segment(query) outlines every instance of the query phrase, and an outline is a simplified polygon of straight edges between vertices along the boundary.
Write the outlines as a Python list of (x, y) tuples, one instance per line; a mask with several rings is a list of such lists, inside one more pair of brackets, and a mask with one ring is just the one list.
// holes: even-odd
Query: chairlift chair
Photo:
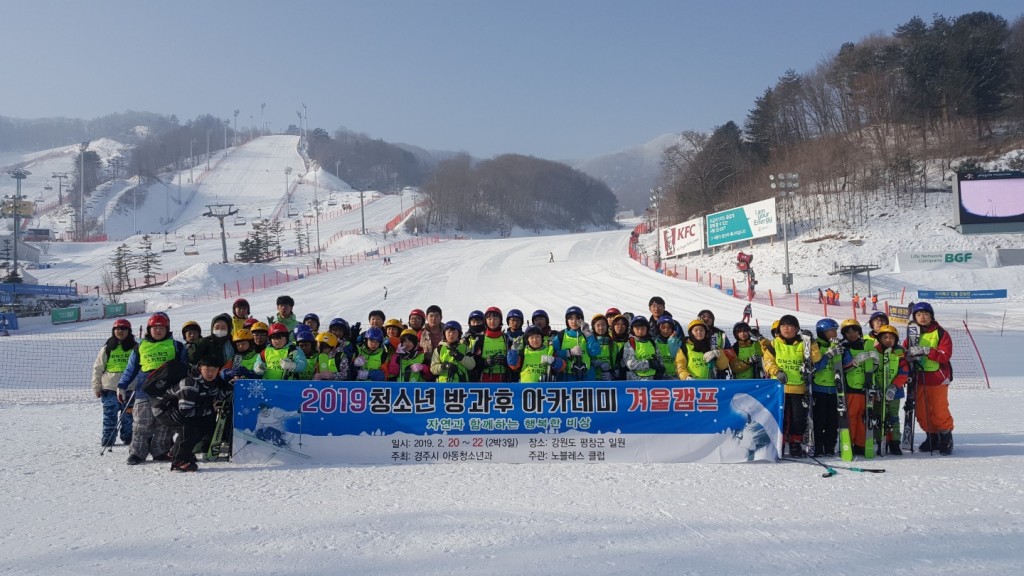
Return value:
[(176, 243), (172, 241), (167, 241), (169, 242), (164, 242), (162, 248), (162, 252), (169, 253), (176, 252), (177, 248)]
[(287, 212), (287, 216), (289, 217), (293, 217), (298, 216), (299, 213), (297, 209), (293, 208), (292, 208), (290, 204)]
[(315, 213), (310, 209), (311, 210), (307, 210), (303, 213), (303, 217), (308, 218), (313, 218), (315, 217)]
[(237, 226), (243, 226), (247, 224), (246, 218), (242, 216), (236, 216), (234, 220), (234, 225)]
[(199, 251), (197, 247), (193, 245), (189, 246), (186, 246), (184, 250), (184, 255), (191, 256), (199, 255)]

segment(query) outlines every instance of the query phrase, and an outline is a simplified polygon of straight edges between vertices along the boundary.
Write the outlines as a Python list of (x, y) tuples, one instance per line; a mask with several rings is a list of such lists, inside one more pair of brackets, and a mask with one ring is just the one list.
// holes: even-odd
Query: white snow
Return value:
[[(286, 466), (266, 467), (202, 463), (198, 474), (171, 474), (163, 464), (125, 466), (126, 448), (99, 455), (100, 403), (0, 403), (0, 420), (6, 433), (0, 502), (6, 529), (0, 532), (0, 572), (7, 574), (668, 574), (904, 574), (1019, 574), (1024, 568), (1024, 488), (1024, 423), (1019, 416), (1024, 397), (1016, 354), (1019, 331), (1001, 337), (999, 322), (972, 324), (993, 382), (991, 390), (950, 388), (951, 410), (957, 422), (954, 456), (921, 454), (880, 458), (862, 465), (887, 469), (884, 475), (841, 471), (827, 480), (816, 466), (791, 463), (735, 465), (544, 464), (530, 465)], [(704, 307), (716, 311), (719, 325), (728, 326), (739, 317), (744, 303), (707, 288), (659, 275), (625, 258), (629, 230), (566, 235), (446, 241), (393, 254), (390, 267), (374, 259), (246, 295), (257, 318), (273, 313), (276, 296), (287, 292), (297, 300), (296, 313), (365, 321), (368, 310), (381, 307), (390, 317), (405, 318), (411, 309), (440, 304), (448, 318), (464, 319), (468, 311), (494, 305), (530, 312), (543, 307), (557, 323), (568, 305), (580, 305), (588, 317), (611, 306), (643, 313), (650, 295), (661, 294), (677, 317), (688, 318)], [(231, 306), (219, 293), (223, 285), (275, 270), (310, 266), (310, 255), (271, 265), (219, 265), (220, 238), (198, 241), (200, 257), (181, 256), (187, 234), (212, 233), (216, 222), (198, 215), (199, 207), (184, 206), (172, 225), (180, 249), (167, 257), (165, 268), (183, 271), (167, 285), (131, 294), (131, 299), (146, 299), (151, 311), (169, 306), (174, 331), (187, 319), (205, 321)], [(292, 141), (268, 136), (233, 151), (204, 178), (197, 194), (243, 203), (248, 217), (282, 204), (285, 165), (300, 166)], [(940, 324), (962, 318), (1021, 318), (1021, 269), (999, 268), (960, 274), (871, 275), (890, 292), (902, 284), (939, 289), (1009, 288), (1009, 301), (935, 303)], [(59, 284), (98, 276), (113, 244), (54, 243), (49, 251), (56, 267), (32, 271), (43, 282)], [(831, 260), (851, 254), (852, 246), (797, 241), (789, 244), (800, 291), (830, 284)], [(911, 234), (935, 214), (922, 213), (857, 230), (875, 250), (852, 259), (893, 250), (880, 239), (887, 234), (918, 250), (958, 237), (932, 225), (933, 238)], [(367, 206), (367, 236), (345, 236), (324, 249), (325, 261), (383, 245), (382, 224), (399, 212), (399, 198), (385, 195)], [(781, 244), (754, 247), (762, 290), (780, 290)], [(31, 324), (25, 333), (107, 332), (108, 320), (59, 327)], [(733, 250), (690, 264), (736, 277)], [(321, 237), (360, 226), (358, 210), (321, 223)], [(1020, 236), (988, 236), (964, 241), (1020, 246)], [(786, 311), (757, 305), (754, 311), (762, 326)], [(147, 208), (147, 226), (163, 217), (163, 197)], [(317, 176), (322, 194), (325, 180), (349, 197), (346, 186), (322, 170)], [(306, 182), (295, 193), (311, 200), (314, 185)], [(804, 312), (801, 321), (818, 319)]]

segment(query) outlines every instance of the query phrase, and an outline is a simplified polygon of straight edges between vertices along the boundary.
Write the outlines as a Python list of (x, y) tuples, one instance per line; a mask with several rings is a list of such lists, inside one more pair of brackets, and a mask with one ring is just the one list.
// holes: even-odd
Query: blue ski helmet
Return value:
[(925, 302), (918, 302), (913, 306), (911, 313), (912, 316), (920, 311), (927, 312), (934, 319), (934, 312), (932, 307), (929, 303)]
[(374, 340), (379, 342), (383, 342), (384, 338), (383, 332), (380, 328), (372, 327), (366, 330), (365, 337), (366, 340)]
[(816, 323), (816, 331), (818, 338), (826, 339), (825, 332), (832, 330), (838, 330), (839, 326), (838, 322), (831, 318), (823, 318)]
[(534, 311), (531, 317), (531, 322), (534, 322), (536, 318), (541, 317), (545, 318), (550, 323), (550, 319), (547, 313), (543, 309), (539, 309)]
[(328, 325), (329, 329), (334, 327), (339, 326), (347, 333), (349, 329), (349, 325), (347, 321), (342, 318), (333, 318)]
[(650, 324), (649, 320), (644, 316), (640, 315), (636, 315), (633, 319), (630, 324), (631, 329), (632, 328), (637, 326), (641, 326), (649, 328)]
[(452, 320), (445, 323), (443, 327), (444, 332), (450, 329), (456, 330), (460, 335), (464, 332), (463, 331), (461, 324), (456, 321)]
[(474, 310), (468, 315), (468, 320), (472, 320), (476, 319), (482, 321), (485, 319), (483, 312), (479, 310)]
[(875, 311), (869, 316), (868, 326), (872, 326), (875, 320), (881, 318), (884, 320), (884, 325), (888, 325), (890, 321), (888, 316), (885, 312), (879, 311)]
[(572, 316), (578, 316), (581, 321), (582, 321), (584, 317), (581, 308), (577, 306), (571, 306), (566, 310), (565, 315), (566, 320)]
[(303, 323), (311, 319), (316, 321), (318, 325), (320, 324), (320, 320), (317, 314), (313, 313), (309, 313), (305, 315), (303, 319)]
[(315, 343), (316, 339), (311, 330), (308, 330), (299, 332), (296, 336), (296, 342), (299, 343), (304, 342)]
[(506, 317), (506, 320), (513, 318), (516, 318), (522, 321), (525, 321), (524, 316), (522, 311), (518, 309), (510, 309)]

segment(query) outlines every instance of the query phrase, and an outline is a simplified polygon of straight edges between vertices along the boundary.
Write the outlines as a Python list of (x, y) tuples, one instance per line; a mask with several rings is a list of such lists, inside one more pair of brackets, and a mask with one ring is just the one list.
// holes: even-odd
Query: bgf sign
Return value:
[(945, 262), (950, 263), (956, 262), (957, 263), (965, 263), (971, 260), (973, 256), (973, 252), (967, 252), (963, 253), (945, 253)]

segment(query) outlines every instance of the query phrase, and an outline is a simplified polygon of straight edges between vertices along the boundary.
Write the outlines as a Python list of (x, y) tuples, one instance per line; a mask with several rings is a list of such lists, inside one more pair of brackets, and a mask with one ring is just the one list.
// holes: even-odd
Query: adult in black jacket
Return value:
[(228, 314), (223, 313), (214, 317), (211, 323), (211, 334), (202, 338), (196, 347), (196, 358), (212, 357), (223, 367), (228, 366), (234, 355), (234, 350), (231, 340), (231, 332), (232, 320)]

